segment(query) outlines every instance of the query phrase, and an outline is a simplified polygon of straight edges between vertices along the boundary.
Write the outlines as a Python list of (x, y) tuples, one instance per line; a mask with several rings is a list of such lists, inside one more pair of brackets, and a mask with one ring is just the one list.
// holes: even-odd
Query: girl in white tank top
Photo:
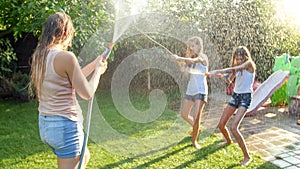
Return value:
[[(226, 73), (230, 74), (229, 78), (226, 78), (227, 83), (231, 83), (235, 77), (235, 85), (234, 92), (229, 103), (225, 108), (220, 119), (218, 126), (226, 141), (220, 144), (222, 146), (228, 145), (232, 143), (231, 135), (229, 134), (228, 129), (226, 125), (230, 118), (233, 117), (230, 129), (231, 132), (243, 152), (244, 156), (243, 162), (242, 160), (240, 164), (245, 166), (249, 164), (252, 159), (249, 153), (244, 139), (239, 130), (239, 126), (246, 113), (247, 109), (251, 102), (253, 89), (252, 88), (254, 81), (256, 66), (254, 62), (251, 57), (249, 50), (244, 46), (237, 47), (233, 53), (231, 61), (231, 67), (223, 69), (211, 71), (207, 75), (212, 76)], [(236, 112), (235, 116), (232, 115)]]
[[(173, 56), (176, 61), (184, 64), (180, 64), (184, 71), (187, 71), (189, 74), (189, 80), (186, 92), (186, 95), (183, 101), (181, 111), (181, 116), (193, 127), (193, 131), (191, 133), (193, 146), (199, 150), (200, 146), (197, 141), (200, 130), (201, 115), (207, 101), (207, 92), (208, 94), (207, 80), (205, 74), (208, 70), (208, 61), (207, 57), (203, 52), (203, 43), (201, 37), (193, 37), (188, 40), (187, 45), (186, 57), (180, 57), (176, 55)], [(194, 74), (188, 71), (188, 70), (194, 69), (203, 73), (199, 74)], [(194, 115), (191, 114), (192, 107), (194, 107)]]

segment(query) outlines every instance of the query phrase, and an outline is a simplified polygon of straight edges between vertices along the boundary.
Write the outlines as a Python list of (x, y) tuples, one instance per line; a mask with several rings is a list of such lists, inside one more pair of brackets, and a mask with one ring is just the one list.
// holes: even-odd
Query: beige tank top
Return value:
[(82, 122), (82, 111), (78, 102), (76, 98), (75, 90), (72, 86), (68, 78), (60, 76), (56, 73), (54, 69), (54, 65), (53, 65), (55, 57), (61, 50), (55, 49), (49, 51), (47, 58), (45, 73), (43, 84), (42, 83), (41, 95), (39, 98), (39, 106), (38, 110), (40, 115), (49, 116), (60, 116), (65, 117), (73, 121), (78, 121)]

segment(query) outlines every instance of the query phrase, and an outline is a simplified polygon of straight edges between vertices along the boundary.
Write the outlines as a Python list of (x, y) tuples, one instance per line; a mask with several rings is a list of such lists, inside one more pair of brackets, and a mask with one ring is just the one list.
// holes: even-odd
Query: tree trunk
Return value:
[(296, 115), (297, 117), (298, 118), (299, 118), (300, 110), (300, 96), (290, 96), (291, 101), (290, 99), (289, 109), (289, 113), (292, 115)]

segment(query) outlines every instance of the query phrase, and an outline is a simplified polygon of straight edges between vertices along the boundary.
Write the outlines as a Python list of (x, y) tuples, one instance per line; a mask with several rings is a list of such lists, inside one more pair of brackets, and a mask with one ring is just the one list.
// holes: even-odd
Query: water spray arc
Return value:
[[(121, 132), (114, 126), (116, 122), (106, 121), (106, 114), (101, 112), (99, 108), (96, 101), (90, 106), (93, 106), (90, 130), (88, 138), (110, 153), (121, 155), (130, 158), (146, 156), (152, 153), (160, 152), (180, 142), (182, 138), (186, 137), (186, 133), (191, 127), (184, 121), (179, 114), (175, 113), (169, 116), (168, 98), (175, 96), (174, 100), (178, 101), (185, 93), (187, 85), (182, 72), (176, 61), (172, 59), (174, 55), (166, 44), (171, 44), (175, 40), (184, 45), (187, 39), (192, 35), (200, 35), (206, 37), (191, 23), (182, 22), (172, 16), (158, 13), (143, 13), (135, 15), (127, 15), (128, 8), (125, 3), (124, 8), (116, 8), (115, 23), (109, 33), (105, 32), (101, 29), (95, 36), (96, 40), (91, 41), (91, 48), (85, 53), (96, 51), (96, 46), (99, 41), (99, 37), (103, 37), (104, 41), (109, 42), (123, 41), (133, 37), (133, 43), (137, 43), (138, 50), (123, 58), (121, 62), (117, 64), (111, 78), (111, 93), (112, 102), (118, 112), (122, 117), (117, 117), (125, 119), (130, 122), (127, 127), (135, 123), (147, 127), (152, 127), (147, 123), (156, 122), (160, 122), (160, 117), (171, 117), (169, 121), (163, 122), (170, 127), (163, 128), (153, 135), (142, 135), (138, 137), (133, 137), (128, 133)], [(162, 71), (167, 76), (174, 79), (174, 87), (176, 87), (176, 95), (168, 95), (170, 91), (166, 91), (152, 87), (152, 83), (148, 83), (148, 90), (144, 93), (149, 94), (145, 104), (150, 107), (140, 109), (134, 105), (135, 101), (130, 98), (138, 88), (131, 86), (132, 82), (140, 72), (146, 73), (148, 70), (148, 82), (169, 82), (160, 79), (160, 77), (156, 76), (151, 77), (156, 70)], [(221, 110), (211, 111), (207, 110), (204, 126), (211, 134), (211, 129), (215, 129), (215, 119), (219, 120)], [(216, 62), (215, 67), (220, 63), (218, 55), (214, 53), (213, 44), (207, 43), (205, 50), (212, 60)], [(183, 70), (185, 73), (206, 74), (198, 70), (191, 70), (192, 67), (185, 66)], [(219, 80), (212, 79), (214, 87), (219, 86)], [(145, 42), (149, 41), (150, 48), (142, 48)], [(138, 87), (147, 87), (146, 79), (142, 79), (143, 85)], [(225, 100), (222, 96), (213, 101)], [(164, 37), (172, 37), (172, 42), (165, 38)], [(178, 111), (180, 107), (176, 106), (174, 111)], [(145, 100), (138, 100), (142, 105)], [(114, 4), (120, 7), (120, 2)], [(209, 43), (209, 39), (202, 38)], [(218, 88), (216, 93), (222, 90)], [(217, 77), (213, 73), (212, 77)], [(103, 129), (105, 133), (98, 129)], [(168, 85), (163, 83), (161, 86)], [(140, 34), (140, 38), (136, 37)], [(143, 74), (146, 78), (147, 74)], [(108, 47), (108, 44), (103, 46)]]
[(171, 51), (164, 46), (158, 42), (156, 41), (148, 35), (137, 28), (136, 28), (139, 32), (153, 42), (161, 47), (166, 50), (169, 54), (174, 55)]
[[(189, 73), (194, 74), (204, 75), (208, 77), (212, 77), (213, 76), (219, 78), (225, 78), (225, 79), (229, 77), (229, 75), (227, 74), (222, 74), (218, 73), (214, 75), (209, 74), (211, 73), (205, 72), (205, 73), (195, 69), (189, 68), (189, 70), (187, 70)], [(161, 44), (145, 33), (143, 32), (135, 26), (136, 30), (153, 42), (161, 47), (165, 50), (171, 55), (174, 55), (170, 50)], [(185, 63), (181, 62), (179, 62), (177, 63), (181, 66)]]
[[(141, 30), (136, 27), (135, 27), (139, 32), (153, 42), (161, 47), (165, 50), (171, 55), (173, 56), (174, 54), (167, 48), (155, 40), (145, 33), (141, 31)], [(205, 73), (202, 72), (196, 69), (190, 68), (186, 68), (186, 70), (184, 70), (192, 74), (197, 74), (201, 75), (210, 76), (209, 74)], [(179, 66), (182, 67), (185, 63), (183, 62), (179, 62), (177, 61)]]
[[(82, 165), (85, 152), (85, 151), (87, 144), (89, 135), (89, 131), (91, 119), (92, 109), (93, 109), (94, 95), (93, 95), (91, 99), (89, 101), (88, 106), (88, 110), (86, 120), (86, 126), (85, 130), (84, 137), (83, 145), (80, 157), (79, 166), (78, 164), (78, 169), (80, 169)], [(102, 53), (101, 57), (102, 57), (101, 61), (104, 62), (105, 62), (110, 55), (111, 52), (114, 46), (114, 44), (113, 42), (109, 44), (109, 46), (104, 53)]]
[[(146, 37), (151, 41), (158, 45), (168, 52), (170, 55), (174, 55), (171, 51), (164, 46), (158, 42), (156, 41), (148, 35), (147, 34), (143, 32), (135, 26), (135, 27), (138, 31), (139, 32)], [(150, 72), (148, 68), (148, 74), (147, 72), (148, 80), (148, 90), (152, 89), (151, 88), (150, 79)]]

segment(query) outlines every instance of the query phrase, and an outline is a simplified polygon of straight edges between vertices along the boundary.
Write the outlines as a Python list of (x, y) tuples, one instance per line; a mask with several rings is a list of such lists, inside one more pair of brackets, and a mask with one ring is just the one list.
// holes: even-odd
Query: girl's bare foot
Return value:
[(252, 160), (252, 158), (246, 158), (239, 164), (242, 166), (247, 166)]
[(202, 147), (196, 142), (195, 142), (191, 144), (193, 144), (193, 145), (196, 149), (200, 149)]
[(227, 146), (232, 143), (230, 142), (225, 141), (225, 142), (218, 143), (218, 146), (223, 147)]

